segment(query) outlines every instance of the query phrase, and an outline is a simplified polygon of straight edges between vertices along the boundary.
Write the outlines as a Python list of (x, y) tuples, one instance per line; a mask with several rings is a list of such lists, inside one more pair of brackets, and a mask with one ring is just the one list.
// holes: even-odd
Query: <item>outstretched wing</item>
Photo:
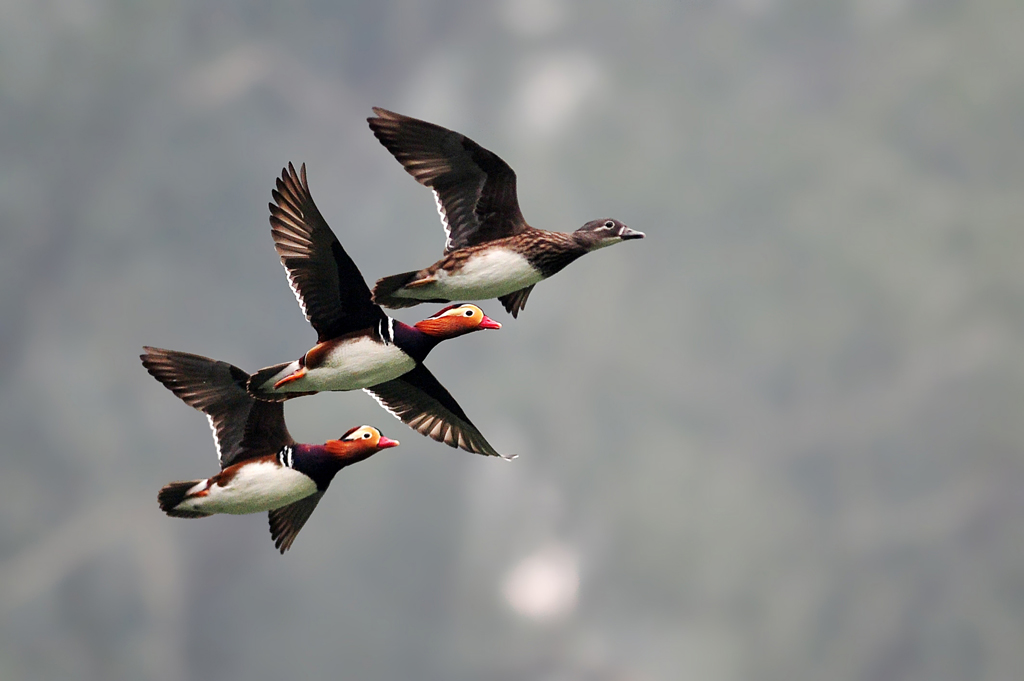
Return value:
[(282, 403), (263, 402), (254, 399), (246, 393), (247, 373), (228, 363), (193, 354), (145, 346), (145, 353), (140, 356), (147, 371), (188, 405), (205, 413), (212, 429), (221, 469), (243, 460), (260, 456), (293, 442), (285, 426)]
[(326, 491), (320, 491), (283, 507), (269, 511), (269, 521), (271, 536), (282, 555), (287, 551), (323, 496)]
[(272, 236), (292, 289), (306, 318), (318, 332), (318, 343), (334, 338), (349, 332), (377, 326), (386, 316), (380, 308), (372, 302), (370, 291), (356, 265), (345, 251), (317, 208), (309, 191), (304, 163), (301, 167), (301, 178), (293, 165), (289, 164), (277, 181), (276, 188), (272, 193), (275, 203), (269, 204)]
[(421, 363), (409, 372), (396, 379), (364, 389), (392, 414), (420, 433), (437, 441), (475, 453), (486, 455), (501, 456), (485, 439), (452, 396)]
[(518, 234), (528, 228), (518, 205), (515, 173), (502, 159), (465, 136), (437, 125), (374, 107), (375, 116), (367, 119), (375, 136), (417, 181), (433, 190), (438, 209), (447, 238), (445, 252)]

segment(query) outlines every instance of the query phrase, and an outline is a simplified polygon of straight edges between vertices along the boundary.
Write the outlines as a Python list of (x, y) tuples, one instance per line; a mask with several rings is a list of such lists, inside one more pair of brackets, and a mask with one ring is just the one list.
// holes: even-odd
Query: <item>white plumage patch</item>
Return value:
[(415, 367), (415, 361), (394, 344), (383, 345), (368, 338), (360, 338), (351, 342), (341, 343), (332, 350), (321, 366), (308, 371), (304, 380), (309, 380), (309, 384), (320, 390), (349, 390), (365, 388), (396, 378), (409, 371)]
[[(285, 384), (275, 392), (337, 391), (356, 390), (372, 386), (398, 377), (414, 368), (415, 361), (393, 343), (383, 344), (366, 337), (361, 337), (354, 340), (343, 342), (331, 349), (319, 366), (307, 370), (303, 377)], [(292, 373), (288, 367), (266, 383), (268, 391), (276, 381)]]
[(461, 268), (453, 272), (438, 270), (435, 281), (410, 289), (401, 289), (393, 295), (400, 297), (427, 300), (434, 299), (461, 300), (483, 300), (500, 297), (537, 283), (543, 279), (542, 274), (521, 254), (510, 249), (498, 248), (481, 251), (466, 261)]
[[(245, 514), (266, 511), (290, 504), (316, 492), (316, 485), (311, 478), (291, 468), (282, 467), (275, 462), (252, 463), (242, 466), (226, 486), (214, 484), (205, 496), (186, 499), (176, 507), (182, 510), (198, 511), (206, 513)], [(188, 492), (192, 494), (201, 491), (208, 481), (204, 481)]]

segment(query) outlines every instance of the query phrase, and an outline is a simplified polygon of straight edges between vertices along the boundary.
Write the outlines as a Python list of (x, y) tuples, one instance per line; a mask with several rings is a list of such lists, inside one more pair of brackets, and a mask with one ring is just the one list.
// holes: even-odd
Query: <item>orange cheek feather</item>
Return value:
[(440, 319), (428, 319), (417, 322), (414, 326), (421, 331), (429, 335), (435, 336), (446, 335), (446, 325), (444, 321)]
[(479, 320), (475, 317), (467, 317), (461, 315), (457, 316), (447, 316), (435, 319), (428, 319), (417, 322), (414, 326), (418, 329), (430, 335), (446, 337), (475, 330), (479, 324)]
[(334, 455), (342, 455), (346, 454), (346, 444), (338, 440), (330, 440), (325, 443), (325, 447), (328, 452)]

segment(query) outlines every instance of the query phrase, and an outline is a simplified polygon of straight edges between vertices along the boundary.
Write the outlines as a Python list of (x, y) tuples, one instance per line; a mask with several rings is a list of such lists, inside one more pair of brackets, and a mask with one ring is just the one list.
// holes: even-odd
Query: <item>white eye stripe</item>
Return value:
[(372, 429), (362, 429), (362, 428), (352, 433), (343, 440), (352, 442), (357, 441), (361, 439), (370, 439), (374, 432)]

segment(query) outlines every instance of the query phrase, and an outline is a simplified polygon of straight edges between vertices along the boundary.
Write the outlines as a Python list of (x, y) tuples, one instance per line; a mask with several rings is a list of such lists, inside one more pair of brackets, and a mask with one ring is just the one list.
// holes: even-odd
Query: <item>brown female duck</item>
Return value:
[(389, 308), (402, 308), (422, 303), (497, 298), (514, 318), (519, 314), (536, 283), (550, 277), (584, 254), (626, 240), (645, 238), (644, 233), (631, 229), (615, 219), (606, 218), (590, 221), (572, 233), (546, 231), (528, 226), (518, 206), (515, 172), (502, 159), (465, 136), (440, 126), (375, 107), (376, 116), (367, 119), (375, 136), (417, 181), (432, 189), (447, 239), (443, 258), (427, 268), (378, 279), (373, 291), (374, 302)]

